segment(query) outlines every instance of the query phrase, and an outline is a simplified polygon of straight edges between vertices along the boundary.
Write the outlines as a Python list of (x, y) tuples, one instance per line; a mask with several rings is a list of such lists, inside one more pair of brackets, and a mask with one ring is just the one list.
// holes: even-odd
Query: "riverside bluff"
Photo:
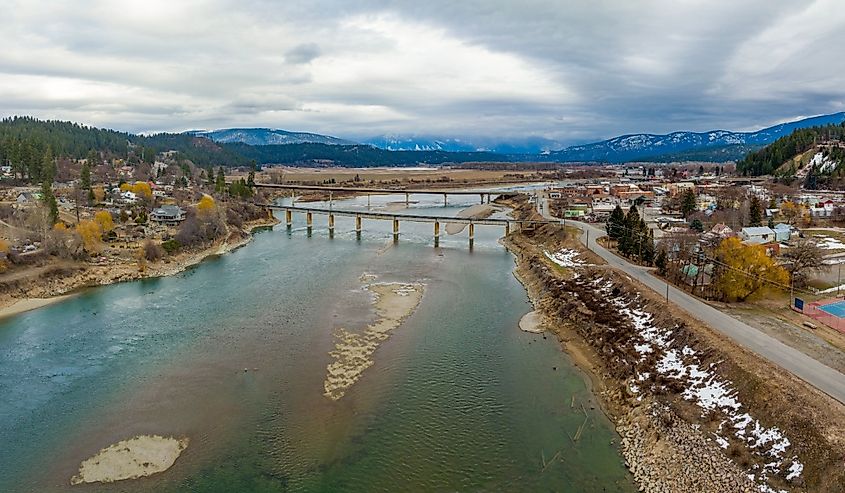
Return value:
[[(845, 492), (845, 410), (839, 403), (744, 349), (689, 316), (643, 286), (611, 268), (576, 240), (577, 234), (551, 225), (511, 234), (502, 241), (516, 256), (515, 275), (526, 289), (544, 328), (556, 336), (565, 350), (590, 379), (603, 408), (620, 435), (623, 457), (642, 492), (703, 491), (779, 492), (784, 491)], [(539, 216), (523, 196), (499, 201), (511, 207), (519, 220)]]
[(244, 223), (241, 228), (233, 228), (223, 237), (203, 247), (181, 252), (154, 262), (146, 262), (142, 267), (133, 261), (107, 265), (85, 264), (74, 264), (70, 265), (56, 264), (48, 266), (39, 275), (0, 283), (0, 318), (18, 314), (63, 300), (69, 295), (84, 288), (141, 279), (161, 277), (178, 274), (212, 256), (225, 254), (247, 244), (252, 238), (255, 230), (274, 226), (280, 222), (272, 214), (265, 218)]

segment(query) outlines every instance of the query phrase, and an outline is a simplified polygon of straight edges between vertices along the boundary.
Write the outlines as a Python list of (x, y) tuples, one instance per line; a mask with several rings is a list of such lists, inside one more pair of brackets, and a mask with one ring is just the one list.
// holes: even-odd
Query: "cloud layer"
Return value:
[(63, 119), (131, 131), (170, 131), (237, 126), (266, 126), (359, 138), (385, 133), (467, 136), (520, 137), (534, 135), (575, 143), (627, 133), (717, 129), (748, 130), (799, 117), (845, 110), (845, 28), (845, 10), (835, 1), (752, 0), (741, 2), (714, 0), (562, 1), (520, 0), (341, 1), (197, 0), (90, 1), (86, 2), (0, 0), (4, 15), (3, 48), (0, 52), (0, 113)]

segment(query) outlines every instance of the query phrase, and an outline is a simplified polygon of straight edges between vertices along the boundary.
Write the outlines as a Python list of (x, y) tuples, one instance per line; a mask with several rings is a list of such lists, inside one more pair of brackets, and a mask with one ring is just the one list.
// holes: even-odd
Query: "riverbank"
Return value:
[(142, 279), (170, 276), (180, 273), (210, 257), (228, 253), (247, 244), (252, 238), (255, 230), (274, 226), (280, 222), (274, 217), (245, 223), (242, 230), (236, 231), (204, 248), (169, 256), (157, 262), (148, 262), (142, 267), (136, 262), (101, 265), (82, 263), (69, 264), (63, 263), (40, 269), (38, 274), (28, 278), (22, 277), (4, 286), (4, 291), (0, 297), (0, 319), (16, 315), (61, 301), (86, 288)]
[[(845, 446), (845, 410), (829, 398), (799, 382), (674, 309), (625, 276), (601, 264), (601, 260), (557, 228), (543, 227), (509, 236), (504, 243), (516, 256), (516, 277), (523, 283), (537, 311), (542, 312), (544, 323), (592, 380), (608, 416), (616, 423), (626, 463), (642, 491), (839, 491), (845, 476), (841, 460)], [(534, 208), (524, 207), (515, 214), (530, 215)]]

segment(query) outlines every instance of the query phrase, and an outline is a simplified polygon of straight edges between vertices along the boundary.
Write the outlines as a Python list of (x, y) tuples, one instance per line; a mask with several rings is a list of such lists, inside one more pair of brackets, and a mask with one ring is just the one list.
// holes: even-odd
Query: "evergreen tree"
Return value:
[(662, 248), (658, 251), (654, 260), (654, 264), (657, 268), (660, 275), (665, 276), (668, 271), (668, 262), (666, 250)]
[(651, 265), (655, 258), (655, 250), (654, 235), (653, 230), (649, 229), (645, 224), (645, 222), (641, 220), (642, 227), (647, 230), (647, 234), (644, 238), (644, 242), (641, 248), (642, 248), (641, 261), (647, 265)]
[(88, 199), (90, 200), (94, 197), (91, 188), (91, 178), (89, 161), (85, 161), (82, 166), (80, 173), (80, 187), (82, 190), (87, 192)]
[(762, 225), (762, 208), (760, 200), (756, 195), (753, 195), (750, 200), (749, 211), (749, 226), (754, 227), (758, 227)]
[(704, 227), (702, 222), (700, 219), (696, 218), (694, 219), (693, 219), (690, 225), (690, 228), (698, 232), (703, 232)]
[(41, 166), (41, 185), (42, 199), (49, 212), (49, 216), (51, 220), (51, 224), (55, 224), (58, 219), (58, 209), (56, 200), (52, 189), (52, 185), (55, 174), (55, 163), (52, 154), (51, 149), (48, 147), (44, 155)]
[(614, 241), (618, 241), (624, 232), (625, 214), (620, 205), (618, 203), (616, 207), (612, 212), (609, 217), (606, 224), (606, 230), (609, 238)]
[(638, 238), (641, 219), (635, 206), (632, 206), (629, 210), (625, 217), (623, 231), (618, 242), (618, 249), (621, 254), (628, 256), (639, 251), (639, 243)]
[(215, 190), (218, 192), (223, 192), (226, 188), (225, 176), (224, 171), (222, 165), (218, 170), (215, 186)]
[(253, 189), (255, 185), (255, 171), (251, 170), (248, 176), (248, 179), (246, 185), (251, 189)]
[(684, 218), (686, 218), (693, 212), (697, 209), (696, 197), (695, 192), (691, 189), (686, 189), (682, 197), (681, 212)]

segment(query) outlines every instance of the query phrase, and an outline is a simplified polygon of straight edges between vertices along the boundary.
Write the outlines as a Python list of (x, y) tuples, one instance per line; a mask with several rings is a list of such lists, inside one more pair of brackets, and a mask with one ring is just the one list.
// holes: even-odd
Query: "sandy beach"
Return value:
[(35, 298), (21, 299), (10, 305), (0, 308), (0, 319), (20, 314), (32, 310), (53, 304), (64, 300), (72, 296), (72, 294), (64, 295), (47, 298)]
[(533, 333), (542, 333), (546, 330), (543, 324), (542, 314), (536, 310), (527, 313), (519, 320), (519, 328), (523, 331)]
[(141, 435), (117, 443), (103, 449), (97, 454), (81, 463), (79, 473), (71, 478), (70, 483), (74, 485), (85, 483), (109, 483), (121, 480), (141, 478), (165, 471), (171, 467), (184, 449), (188, 446), (188, 438), (179, 439), (168, 437)]
[[(424, 283), (372, 283), (363, 285), (373, 296), (373, 303), (377, 317), (376, 321), (368, 326), (360, 333), (352, 332), (344, 328), (339, 328), (335, 334), (337, 341), (335, 349), (329, 353), (335, 359), (327, 368), (327, 375), (324, 384), (324, 395), (333, 400), (339, 400), (345, 393), (361, 376), (365, 369), (373, 365), (372, 355), (382, 342), (409, 316), (415, 311), (421, 300), (424, 290)], [(372, 281), (374, 276), (362, 276), (362, 280)]]

